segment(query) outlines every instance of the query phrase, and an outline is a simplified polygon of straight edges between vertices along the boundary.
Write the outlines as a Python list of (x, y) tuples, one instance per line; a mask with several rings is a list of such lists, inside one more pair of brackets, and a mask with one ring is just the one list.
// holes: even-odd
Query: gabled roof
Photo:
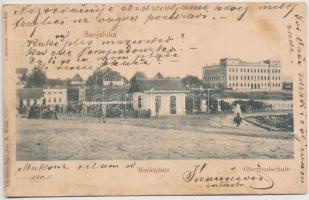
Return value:
[(73, 81), (83, 81), (82, 77), (78, 74), (74, 74), (76, 75), (70, 80)]
[(17, 89), (17, 97), (20, 99), (38, 99), (42, 97), (43, 97), (43, 89), (41, 88), (20, 88), (22, 89)]
[(163, 79), (164, 78), (162, 74), (159, 72), (154, 76), (153, 80), (154, 79)]
[(123, 80), (123, 82), (127, 84), (128, 82), (129, 84), (129, 80), (124, 76), (122, 76)]
[(16, 74), (25, 74), (29, 71), (28, 70), (27, 68), (16, 68)]
[(187, 89), (185, 85), (183, 84), (182, 80), (178, 79), (136, 79), (134, 83), (132, 84), (130, 88), (130, 92), (138, 92), (136, 91), (142, 92), (154, 90), (155, 91), (187, 91)]

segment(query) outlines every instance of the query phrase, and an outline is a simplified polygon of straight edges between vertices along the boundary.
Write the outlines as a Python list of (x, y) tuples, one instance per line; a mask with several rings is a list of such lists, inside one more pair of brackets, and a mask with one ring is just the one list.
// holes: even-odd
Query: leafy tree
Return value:
[(182, 80), (185, 85), (202, 85), (202, 81), (196, 76), (190, 75), (186, 75), (188, 76), (185, 76)]
[(137, 80), (138, 79), (147, 79), (147, 78), (144, 72), (138, 71), (132, 76), (132, 78), (130, 80), (130, 84), (131, 84)]
[(147, 78), (144, 72), (138, 71), (134, 74), (133, 78), (134, 77), (136, 77), (138, 79), (147, 79)]
[(33, 87), (42, 87), (45, 83), (46, 85), (47, 79), (45, 72), (41, 70), (36, 70), (38, 71), (33, 71), (28, 77), (26, 81), (26, 87), (30, 88)]

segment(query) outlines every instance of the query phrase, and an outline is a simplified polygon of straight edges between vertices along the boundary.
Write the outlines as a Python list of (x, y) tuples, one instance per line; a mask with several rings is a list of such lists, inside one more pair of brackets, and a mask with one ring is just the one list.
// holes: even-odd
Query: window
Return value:
[(155, 107), (156, 111), (157, 109), (161, 109), (161, 96), (155, 96)]
[(63, 99), (59, 98), (59, 102), (63, 101), (61, 100)]
[(56, 103), (56, 98), (54, 98), (53, 102)]
[(176, 112), (177, 110), (176, 111), (177, 105), (176, 107), (177, 103), (176, 100), (176, 96), (170, 96), (170, 114), (176, 114)]
[(138, 96), (138, 109), (141, 109), (142, 107), (142, 97), (140, 96)]
[(48, 94), (51, 94), (51, 92), (48, 92)]
[(59, 94), (62, 94), (62, 92), (59, 92)]

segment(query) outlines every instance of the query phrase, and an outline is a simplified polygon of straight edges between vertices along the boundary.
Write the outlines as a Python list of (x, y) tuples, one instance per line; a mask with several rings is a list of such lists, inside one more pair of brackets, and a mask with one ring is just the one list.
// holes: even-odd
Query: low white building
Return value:
[(186, 113), (185, 106), (185, 96), (188, 91), (187, 89), (180, 79), (156, 79), (158, 80), (150, 79), (152, 80), (144, 79), (137, 79), (131, 86), (129, 90), (133, 97), (133, 107), (135, 110), (146, 109), (151, 109), (151, 116), (156, 116), (156, 106), (159, 111), (159, 115), (183, 115)]
[(17, 107), (22, 107), (26, 106), (29, 107), (33, 105), (34, 104), (42, 104), (43, 90), (42, 88), (21, 88), (16, 90), (17, 98)]
[(65, 88), (44, 88), (43, 91), (42, 104), (45, 105), (67, 105), (67, 89)]

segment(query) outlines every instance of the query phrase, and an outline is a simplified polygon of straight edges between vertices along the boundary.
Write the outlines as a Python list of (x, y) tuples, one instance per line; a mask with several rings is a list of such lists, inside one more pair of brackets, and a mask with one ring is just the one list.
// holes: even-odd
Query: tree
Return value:
[(47, 79), (45, 72), (41, 70), (36, 70), (38, 71), (33, 71), (28, 77), (26, 81), (26, 87), (30, 88), (33, 87), (42, 87), (45, 83), (46, 85)]
[(202, 85), (202, 81), (196, 76), (190, 75), (186, 75), (188, 76), (185, 76), (182, 80), (185, 85)]
[(138, 71), (131, 77), (133, 78), (131, 78), (129, 83), (131, 84), (137, 80), (138, 79), (147, 79), (147, 78), (144, 72)]
[(136, 77), (138, 79), (147, 79), (147, 78), (144, 72), (138, 71), (134, 74), (133, 78), (134, 77)]

